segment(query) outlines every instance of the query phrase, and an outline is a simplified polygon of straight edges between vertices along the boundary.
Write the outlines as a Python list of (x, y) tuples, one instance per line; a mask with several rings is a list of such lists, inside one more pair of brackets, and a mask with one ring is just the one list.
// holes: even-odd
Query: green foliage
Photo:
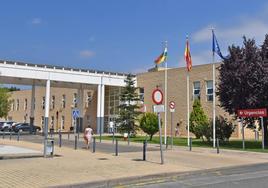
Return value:
[(4, 117), (5, 118), (6, 118), (10, 109), (10, 104), (9, 97), (10, 97), (7, 89), (5, 88), (0, 88), (0, 118)]
[(159, 131), (158, 122), (158, 118), (156, 114), (155, 113), (151, 113), (150, 112), (143, 114), (143, 115), (140, 120), (140, 127), (143, 131), (149, 135), (150, 135), (150, 142), (152, 139), (153, 135)]
[(208, 117), (206, 115), (203, 110), (199, 99), (195, 100), (193, 106), (193, 110), (190, 115), (190, 133), (191, 131), (194, 135), (195, 133), (196, 138), (201, 138), (206, 137), (208, 141), (209, 139), (210, 141), (211, 134)]
[[(219, 117), (216, 117), (215, 123), (216, 129), (216, 138), (217, 138), (221, 141), (223, 142), (228, 141), (235, 129), (235, 125), (234, 125), (225, 118), (221, 116), (217, 116)], [(213, 124), (212, 120), (211, 123), (211, 129), (212, 131)]]
[[(268, 35), (266, 35), (262, 47), (257, 46), (254, 39), (248, 39), (245, 37), (243, 37), (243, 46), (237, 46), (233, 45), (229, 47), (230, 58), (224, 60), (219, 69), (219, 82), (217, 95), (218, 95), (221, 107), (226, 111), (233, 115), (237, 117), (236, 113), (238, 109), (245, 109), (264, 108), (268, 109), (268, 93), (267, 95), (268, 87)], [(268, 132), (267, 130), (268, 120), (265, 116), (264, 121), (264, 138), (265, 146), (268, 146)], [(252, 118), (243, 119), (247, 122), (248, 127), (254, 128), (254, 119)]]
[(137, 93), (136, 92), (135, 82), (132, 75), (129, 74), (125, 80), (126, 86), (123, 90), (120, 96), (119, 115), (119, 116), (116, 121), (119, 125), (118, 130), (122, 133), (127, 132), (128, 134), (133, 133), (135, 134), (138, 127), (136, 124), (137, 120), (137, 118), (140, 113), (138, 110), (140, 108), (137, 103), (140, 100)]

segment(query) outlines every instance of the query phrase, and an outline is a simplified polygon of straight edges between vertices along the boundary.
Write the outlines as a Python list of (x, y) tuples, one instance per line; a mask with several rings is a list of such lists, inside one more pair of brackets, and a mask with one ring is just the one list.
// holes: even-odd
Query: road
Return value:
[(260, 164), (247, 166), (228, 168), (224, 168), (215, 170), (195, 172), (185, 175), (180, 175), (176, 176), (157, 179), (147, 180), (149, 181), (139, 182), (133, 183), (129, 185), (124, 185), (120, 187), (125, 188), (129, 187), (146, 188), (164, 188), (162, 187), (169, 188), (268, 188), (268, 182), (267, 180), (268, 176), (268, 163), (266, 164)]

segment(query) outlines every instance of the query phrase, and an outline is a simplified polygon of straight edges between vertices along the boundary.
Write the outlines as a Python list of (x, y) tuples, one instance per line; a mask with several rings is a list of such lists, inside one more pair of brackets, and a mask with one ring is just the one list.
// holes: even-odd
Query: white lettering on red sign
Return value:
[(266, 117), (267, 115), (267, 111), (264, 107), (263, 109), (248, 109), (238, 110), (238, 113), (237, 113), (239, 117)]

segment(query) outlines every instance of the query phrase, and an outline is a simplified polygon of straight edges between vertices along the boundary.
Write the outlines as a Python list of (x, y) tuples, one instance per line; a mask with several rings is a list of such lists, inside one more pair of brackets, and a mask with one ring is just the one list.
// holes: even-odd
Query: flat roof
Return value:
[[(43, 68), (59, 70), (63, 70), (79, 72), (97, 73), (102, 74), (113, 75), (124, 76), (128, 75), (128, 73), (124, 73), (116, 72), (105, 71), (89, 69), (85, 69), (70, 67), (60, 66), (54, 65), (42, 64), (38, 64), (26, 63), (18, 61), (0, 60), (0, 64), (18, 65), (23, 66), (34, 67)], [(136, 75), (132, 74), (130, 75), (134, 76)]]

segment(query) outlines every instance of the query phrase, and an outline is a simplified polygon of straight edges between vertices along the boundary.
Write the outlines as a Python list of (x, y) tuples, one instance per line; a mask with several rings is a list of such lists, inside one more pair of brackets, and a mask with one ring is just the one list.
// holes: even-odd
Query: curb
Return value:
[(28, 154), (23, 154), (21, 155), (4, 155), (0, 156), (0, 160), (5, 160), (14, 159), (18, 159), (31, 158), (35, 158), (44, 157), (43, 155), (39, 154), (32, 154), (26, 155)]

